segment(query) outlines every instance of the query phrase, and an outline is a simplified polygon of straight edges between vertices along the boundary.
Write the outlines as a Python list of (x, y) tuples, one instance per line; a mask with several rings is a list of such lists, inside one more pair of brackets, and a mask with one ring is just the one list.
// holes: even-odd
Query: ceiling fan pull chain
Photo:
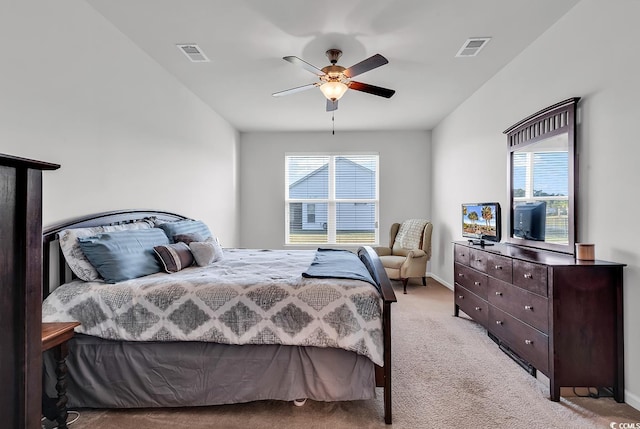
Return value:
[(332, 112), (332, 135), (335, 135), (335, 121), (334, 116), (335, 112)]

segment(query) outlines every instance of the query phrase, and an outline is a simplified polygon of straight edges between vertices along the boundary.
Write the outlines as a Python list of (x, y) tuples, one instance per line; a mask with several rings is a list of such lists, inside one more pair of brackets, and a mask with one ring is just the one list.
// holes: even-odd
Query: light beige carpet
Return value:
[[(640, 423), (640, 412), (625, 404), (619, 404), (610, 398), (563, 397), (559, 403), (549, 401), (547, 385), (529, 375), (499, 350), (482, 329), (468, 318), (453, 318), (453, 294), (448, 289), (429, 278), (427, 287), (411, 282), (406, 296), (402, 294), (402, 284), (393, 282), (398, 299), (392, 310), (393, 350), (393, 428), (519, 428), (528, 429), (609, 428), (612, 422), (627, 422)], [(164, 427), (181, 428), (384, 428), (382, 390), (379, 388), (377, 400), (334, 403), (308, 402), (304, 407), (295, 407), (291, 403), (276, 401), (263, 401), (245, 404), (175, 409), (102, 410), (80, 410), (81, 416), (70, 429), (155, 429)]]

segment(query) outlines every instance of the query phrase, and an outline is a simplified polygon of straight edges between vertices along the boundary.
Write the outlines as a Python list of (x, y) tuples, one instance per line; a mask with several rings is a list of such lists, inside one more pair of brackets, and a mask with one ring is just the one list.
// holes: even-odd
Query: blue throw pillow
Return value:
[(93, 236), (78, 238), (79, 245), (89, 261), (107, 283), (115, 283), (159, 272), (162, 270), (153, 250), (154, 246), (169, 244), (169, 240), (162, 230), (151, 228), (152, 229), (123, 231), (98, 234)]
[(198, 234), (203, 241), (212, 236), (210, 231), (206, 224), (201, 221), (189, 220), (180, 220), (182, 221), (168, 222), (158, 225), (158, 228), (161, 228), (169, 239), (171, 243), (175, 243), (174, 236), (188, 234)]

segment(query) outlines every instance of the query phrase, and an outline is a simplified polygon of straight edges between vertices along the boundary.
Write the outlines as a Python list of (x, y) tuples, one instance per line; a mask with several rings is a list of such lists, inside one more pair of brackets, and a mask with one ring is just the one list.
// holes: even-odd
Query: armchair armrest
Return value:
[(377, 247), (373, 247), (373, 249), (377, 254), (379, 256), (388, 256), (392, 254), (392, 252), (390, 248), (388, 247), (381, 246)]
[(409, 251), (407, 255), (407, 258), (417, 258), (426, 257), (427, 255), (425, 251), (420, 249), (413, 249)]

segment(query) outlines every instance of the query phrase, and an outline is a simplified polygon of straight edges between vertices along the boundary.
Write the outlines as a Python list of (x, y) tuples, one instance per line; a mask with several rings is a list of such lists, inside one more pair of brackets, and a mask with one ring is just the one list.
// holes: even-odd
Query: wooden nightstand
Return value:
[(67, 343), (74, 335), (74, 328), (81, 324), (77, 322), (60, 322), (58, 323), (42, 323), (42, 352), (50, 349), (54, 349), (54, 353), (57, 364), (55, 372), (57, 377), (56, 389), (58, 393), (58, 399), (56, 405), (58, 409), (58, 417), (57, 421), (59, 429), (66, 429), (67, 410), (66, 407), (67, 402), (66, 391), (66, 377), (67, 369), (65, 360), (68, 353)]

